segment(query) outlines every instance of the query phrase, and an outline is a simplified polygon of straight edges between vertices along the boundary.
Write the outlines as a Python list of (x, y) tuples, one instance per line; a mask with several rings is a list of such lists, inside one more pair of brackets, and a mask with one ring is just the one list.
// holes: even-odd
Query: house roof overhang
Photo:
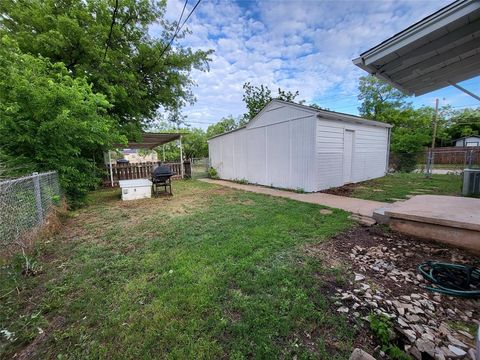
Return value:
[(436, 12), (365, 52), (353, 60), (354, 64), (373, 75), (388, 82), (400, 90), (408, 94), (418, 96), (471, 78), (480, 75), (480, 0), (458, 0)]
[(115, 144), (114, 147), (119, 148), (128, 148), (137, 149), (142, 148), (153, 149), (158, 146), (168, 143), (172, 141), (180, 139), (182, 135), (181, 133), (142, 133), (140, 141), (134, 140), (128, 141), (127, 145), (123, 144)]

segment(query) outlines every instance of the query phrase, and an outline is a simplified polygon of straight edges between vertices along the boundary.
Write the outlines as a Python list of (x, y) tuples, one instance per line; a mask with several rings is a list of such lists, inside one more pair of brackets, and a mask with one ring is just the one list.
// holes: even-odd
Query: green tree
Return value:
[(184, 135), (182, 139), (182, 143), (184, 147), (184, 154), (187, 159), (194, 158), (201, 158), (208, 157), (208, 150), (207, 137), (206, 133), (203, 129), (197, 128), (191, 128), (189, 132)]
[[(200, 128), (185, 128), (181, 129), (171, 122), (168, 121), (164, 121), (157, 124), (154, 131), (165, 132), (183, 133), (182, 137), (183, 155), (185, 159), (208, 157), (208, 148), (206, 132)], [(170, 162), (179, 162), (180, 154), (179, 144), (175, 141), (174, 142), (168, 143), (155, 149), (158, 155), (158, 159), (163, 161), (165, 153), (165, 161)]]
[(278, 94), (274, 97), (272, 96), (272, 92), (266, 85), (255, 86), (248, 82), (243, 85), (244, 93), (243, 100), (246, 106), (247, 111), (241, 120), (241, 126), (247, 123), (255, 117), (262, 109), (265, 105), (273, 99), (277, 99), (285, 101), (293, 102), (299, 94), (298, 90), (295, 92), (285, 91), (278, 87)]
[(62, 187), (73, 204), (82, 200), (86, 192), (98, 184), (101, 175), (94, 161), (103, 162), (102, 153), (116, 143), (126, 142), (125, 137), (119, 135), (115, 122), (107, 113), (111, 106), (104, 95), (95, 93), (83, 77), (72, 78), (67, 68), (61, 63), (52, 63), (46, 58), (23, 54), (14, 41), (5, 36), (0, 40), (0, 142), (1, 156), (6, 163), (12, 166), (12, 175), (31, 171), (58, 170)]
[(359, 108), (360, 116), (377, 121), (383, 121), (392, 120), (388, 117), (409, 106), (406, 101), (407, 96), (386, 82), (378, 79), (372, 76), (362, 76), (359, 80), (359, 92), (358, 99), (362, 102)]
[[(395, 160), (393, 166), (400, 171), (411, 171), (415, 169), (417, 162), (423, 159), (422, 153), (424, 148), (429, 145), (431, 141), (434, 109), (426, 106), (416, 109), (406, 101), (407, 96), (384, 81), (371, 76), (360, 77), (359, 86), (359, 94), (358, 99), (362, 101), (361, 105), (359, 108), (360, 115), (366, 118), (391, 124), (393, 126), (391, 134), (391, 150)], [(443, 130), (443, 125), (445, 121), (443, 115), (438, 117), (438, 133), (441, 134)]]
[(445, 134), (446, 132), (445, 140), (449, 142), (454, 140), (465, 136), (476, 135), (480, 135), (480, 108), (473, 109), (469, 108), (451, 112), (448, 121), (446, 125)]
[[(17, 41), (22, 52), (35, 56), (39, 55), (50, 59), (52, 63), (63, 62), (69, 74), (74, 77), (85, 78), (93, 85), (93, 91), (104, 94), (111, 105), (108, 109), (108, 114), (118, 122), (123, 133), (131, 135), (136, 134), (155, 117), (158, 108), (162, 107), (168, 110), (174, 110), (194, 101), (194, 97), (191, 91), (192, 81), (189, 74), (192, 69), (207, 70), (210, 51), (194, 50), (177, 45), (166, 47), (179, 25), (175, 22), (169, 23), (164, 18), (166, 1), (134, 0), (38, 0), (22, 1), (0, 0), (0, 36), (5, 33)], [(154, 38), (148, 33), (152, 26), (158, 28), (159, 38)], [(177, 38), (184, 36), (184, 31), (178, 34)]]
[(231, 116), (223, 118), (220, 121), (214, 124), (210, 125), (207, 129), (206, 135), (207, 139), (208, 139), (214, 136), (222, 134), (226, 132), (231, 131), (239, 127), (239, 121), (238, 121), (232, 117), (234, 116)]

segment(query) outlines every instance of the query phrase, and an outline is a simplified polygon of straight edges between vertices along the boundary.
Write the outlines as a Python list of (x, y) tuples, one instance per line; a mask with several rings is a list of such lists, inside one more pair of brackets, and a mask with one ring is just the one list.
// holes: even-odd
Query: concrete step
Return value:
[(367, 226), (371, 226), (375, 224), (376, 224), (377, 221), (373, 218), (372, 217), (364, 216), (356, 214), (351, 214), (349, 217), (349, 219), (353, 220), (363, 225)]

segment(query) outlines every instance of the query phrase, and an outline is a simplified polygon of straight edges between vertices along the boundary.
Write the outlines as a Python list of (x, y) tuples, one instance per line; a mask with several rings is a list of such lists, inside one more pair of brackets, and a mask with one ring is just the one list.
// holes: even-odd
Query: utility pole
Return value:
[(433, 151), (435, 146), (435, 142), (437, 129), (438, 109), (439, 105), (439, 100), (440, 99), (436, 98), (435, 108), (435, 112), (433, 122), (433, 128), (432, 145), (431, 147)]
[(434, 161), (434, 155), (433, 151), (435, 147), (435, 143), (437, 128), (438, 112), (439, 100), (440, 99), (436, 98), (435, 103), (435, 111), (433, 121), (433, 128), (432, 141), (431, 148), (428, 155), (427, 164), (427, 170), (426, 174), (428, 178), (432, 174)]

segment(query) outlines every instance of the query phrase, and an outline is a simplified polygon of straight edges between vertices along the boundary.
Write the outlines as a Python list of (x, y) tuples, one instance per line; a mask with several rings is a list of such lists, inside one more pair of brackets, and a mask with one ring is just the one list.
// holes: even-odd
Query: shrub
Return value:
[(218, 174), (216, 169), (212, 167), (210, 167), (208, 171), (208, 174), (210, 178), (215, 179), (219, 179)]
[(61, 185), (71, 205), (81, 202), (88, 191), (98, 185), (100, 178), (95, 159), (100, 162), (104, 151), (108, 149), (115, 143), (120, 143), (127, 140), (116, 131), (117, 125), (107, 113), (110, 106), (104, 95), (95, 93), (84, 78), (72, 78), (63, 63), (52, 63), (47, 59), (22, 53), (15, 42), (5, 36), (0, 41), (0, 149), (0, 161), (10, 165), (13, 175), (35, 171), (58, 170)]
[(424, 144), (428, 143), (429, 135), (421, 132), (413, 132), (407, 129), (397, 129), (392, 136), (391, 150), (394, 157), (394, 167), (396, 171), (407, 172), (412, 172), (416, 167), (419, 154), (423, 152)]

